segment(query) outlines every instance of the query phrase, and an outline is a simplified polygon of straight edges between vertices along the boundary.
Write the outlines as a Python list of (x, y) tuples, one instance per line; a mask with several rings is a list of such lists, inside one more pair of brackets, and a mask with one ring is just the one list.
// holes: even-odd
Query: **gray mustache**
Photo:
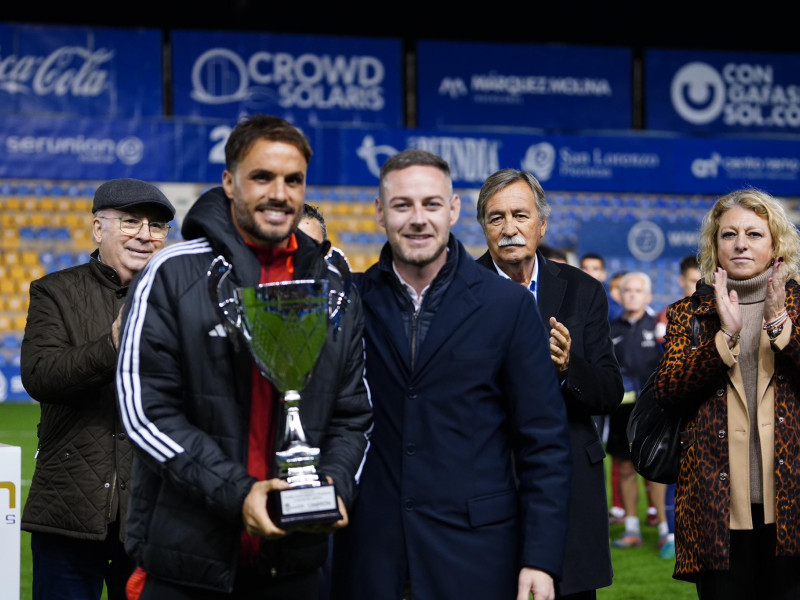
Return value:
[(525, 246), (525, 242), (524, 238), (519, 235), (513, 235), (515, 236), (501, 238), (498, 245), (499, 247), (514, 246)]

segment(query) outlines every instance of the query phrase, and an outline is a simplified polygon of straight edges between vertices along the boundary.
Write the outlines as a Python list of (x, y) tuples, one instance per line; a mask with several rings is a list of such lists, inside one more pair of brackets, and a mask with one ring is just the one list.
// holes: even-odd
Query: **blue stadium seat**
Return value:
[(7, 350), (15, 350), (20, 348), (21, 341), (21, 337), (17, 334), (13, 333), (9, 333), (4, 335), (2, 339), (2, 347)]

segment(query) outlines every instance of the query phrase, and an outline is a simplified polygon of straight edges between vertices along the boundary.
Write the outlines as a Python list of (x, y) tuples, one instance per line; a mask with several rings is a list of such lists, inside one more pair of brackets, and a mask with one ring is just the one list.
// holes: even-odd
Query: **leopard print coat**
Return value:
[[(720, 326), (711, 286), (701, 285), (695, 293), (696, 309), (689, 297), (672, 303), (667, 310), (668, 325), (664, 353), (660, 361), (654, 387), (657, 400), (663, 405), (679, 409), (688, 417), (688, 425), (683, 433), (679, 475), (676, 490), (676, 564), (673, 578), (694, 581), (699, 572), (709, 570), (725, 570), (729, 568), (730, 474), (728, 442), (727, 368), (717, 350), (714, 338)], [(775, 470), (774, 475), (776, 502), (777, 554), (781, 556), (800, 556), (800, 285), (791, 279), (787, 284), (786, 305), (792, 329), (790, 341), (786, 347), (776, 352), (773, 384), (775, 393)], [(692, 316), (697, 316), (700, 331), (699, 346), (692, 349)]]

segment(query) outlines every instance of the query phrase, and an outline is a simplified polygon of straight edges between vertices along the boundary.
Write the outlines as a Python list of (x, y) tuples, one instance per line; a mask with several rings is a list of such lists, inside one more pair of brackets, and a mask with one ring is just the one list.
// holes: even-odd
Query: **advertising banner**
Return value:
[(162, 43), (160, 31), (152, 29), (125, 29), (6, 24), (0, 23), (0, 114), (36, 116), (50, 115), (122, 118), (135, 117), (163, 116)]
[(759, 133), (763, 132), (800, 134), (800, 54), (741, 53), (674, 50), (647, 50), (644, 56), (646, 129), (690, 133)]
[[(648, 134), (606, 135), (540, 135), (491, 132), (449, 133), (435, 130), (383, 128), (302, 127), (314, 152), (307, 174), (310, 185), (377, 186), (380, 168), (391, 155), (408, 148), (424, 149), (444, 157), (450, 165), (455, 186), (477, 188), (495, 171), (507, 167), (531, 171), (546, 189), (581, 192), (612, 192), (679, 194), (721, 194), (740, 187), (754, 186), (779, 196), (800, 197), (800, 139), (781, 138), (687, 137)], [(0, 117), (0, 178), (105, 179), (125, 176), (160, 182), (219, 183), (225, 167), (224, 148), (235, 121), (185, 119), (133, 120), (40, 118), (31, 119)]]
[(174, 115), (206, 117), (237, 120), (241, 115), (263, 113), (280, 116), (297, 125), (363, 125), (398, 127), (403, 126), (403, 54), (400, 40), (246, 33), (176, 31), (171, 34), (173, 63), (173, 91)]
[(642, 263), (666, 259), (680, 259), (687, 255), (696, 253), (699, 236), (700, 222), (695, 216), (679, 216), (670, 219), (663, 217), (644, 219), (623, 219), (593, 215), (591, 222), (581, 224), (577, 238), (577, 253), (597, 252), (605, 256), (631, 256)]
[(139, 120), (39, 118), (0, 117), (0, 178), (25, 178), (98, 180), (126, 177), (157, 181), (172, 181), (174, 176), (175, 127), (163, 120)]
[(394, 153), (407, 148), (425, 149), (444, 157), (450, 164), (455, 185), (463, 187), (479, 187), (490, 174), (501, 168), (515, 168), (531, 171), (547, 189), (554, 190), (645, 193), (718, 194), (749, 185), (760, 187), (776, 195), (800, 196), (800, 140), (774, 139), (704, 139), (643, 135), (599, 136), (483, 134), (444, 134), (440, 131), (410, 130), (378, 131), (327, 130), (322, 133), (323, 141), (319, 142), (325, 157), (317, 166), (323, 170), (317, 176), (322, 184), (337, 180), (339, 185), (376, 185), (382, 163)]
[(433, 128), (459, 126), (536, 128), (565, 130), (616, 129), (629, 130), (632, 126), (632, 55), (630, 49), (620, 48), (427, 41), (417, 43), (417, 73), (418, 127)]

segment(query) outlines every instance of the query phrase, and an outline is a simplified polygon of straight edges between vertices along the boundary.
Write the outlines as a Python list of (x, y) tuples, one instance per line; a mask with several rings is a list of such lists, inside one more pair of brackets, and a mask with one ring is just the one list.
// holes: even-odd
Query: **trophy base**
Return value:
[(270, 492), (268, 496), (267, 508), (271, 518), (276, 525), (282, 529), (295, 527), (328, 524), (334, 523), (342, 518), (338, 505), (335, 486), (326, 482), (321, 482), (319, 486), (298, 487)]

